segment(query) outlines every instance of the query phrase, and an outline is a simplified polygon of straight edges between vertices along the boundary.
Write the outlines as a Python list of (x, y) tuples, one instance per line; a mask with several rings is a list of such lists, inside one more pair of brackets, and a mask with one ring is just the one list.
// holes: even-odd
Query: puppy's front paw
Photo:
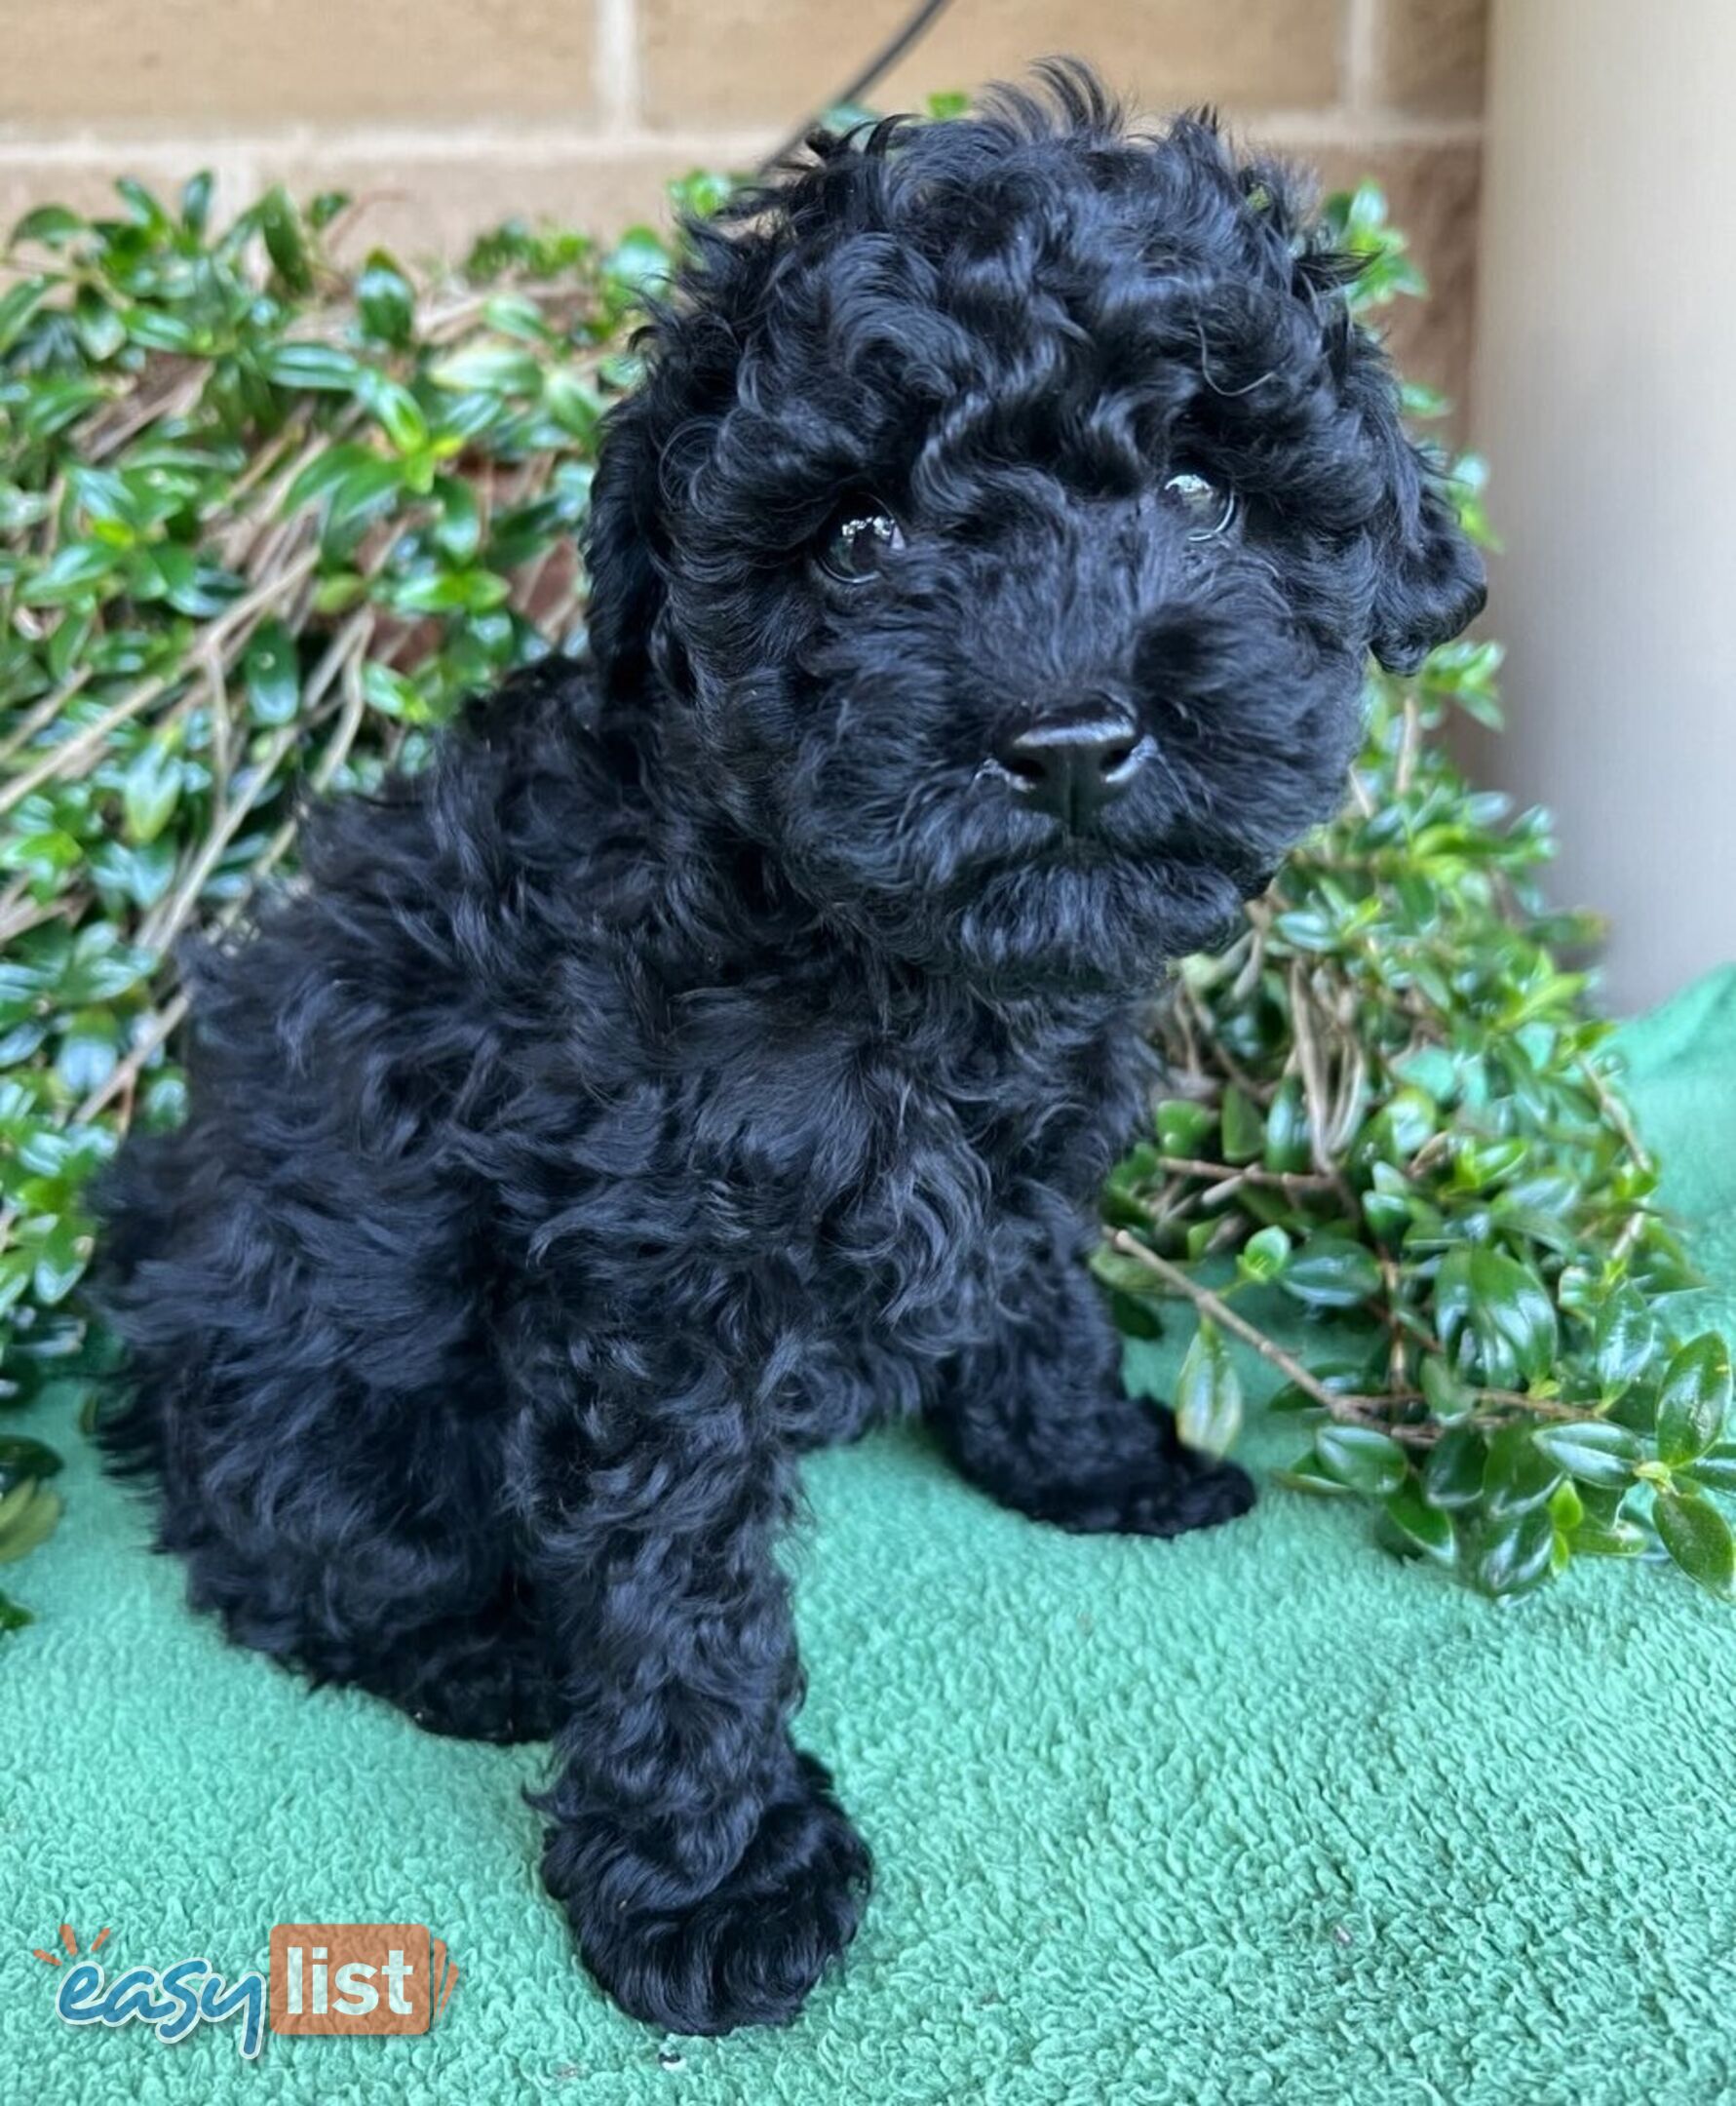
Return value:
[[(679, 2034), (724, 2034), (744, 2025), (788, 2023), (856, 1930), (871, 1875), (868, 1852), (831, 1793), (826, 1771), (803, 1755), (789, 1794), (767, 1806), (744, 1855), (724, 1878), (695, 1900), (671, 1908), (656, 1905), (657, 1873), (646, 1863), (637, 1881), (626, 1871), (621, 1854), (583, 1830), (557, 1828), (550, 1833), (544, 1863), (545, 1883), (565, 1905), (584, 1960), (603, 1988), (631, 2014)], [(638, 1887), (638, 1905), (623, 1890)]]
[(1179, 1446), (1170, 1454), (1150, 1460), (1126, 1473), (1045, 1486), (1029, 1507), (1037, 1517), (1071, 1531), (1083, 1533), (1123, 1533), (1169, 1538), (1229, 1521), (1248, 1511), (1256, 1502), (1254, 1482), (1238, 1464), (1197, 1456)]

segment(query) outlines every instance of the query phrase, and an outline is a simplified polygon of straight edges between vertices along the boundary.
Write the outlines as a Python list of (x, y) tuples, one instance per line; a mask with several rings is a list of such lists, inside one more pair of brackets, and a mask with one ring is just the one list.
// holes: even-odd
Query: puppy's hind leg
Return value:
[(155, 1505), (157, 1546), (185, 1560), (191, 1606), (218, 1614), (232, 1642), (262, 1652), (317, 1684), (351, 1684), (393, 1702), (428, 1732), (497, 1741), (548, 1738), (555, 1719), (544, 1629), (529, 1583), (514, 1561), (511, 1523), (501, 1507), (499, 1433), (408, 1399), (368, 1398), (339, 1381), (217, 1382), (194, 1362), (135, 1350), (126, 1393), (114, 1396), (97, 1424), (112, 1465), (144, 1481)]

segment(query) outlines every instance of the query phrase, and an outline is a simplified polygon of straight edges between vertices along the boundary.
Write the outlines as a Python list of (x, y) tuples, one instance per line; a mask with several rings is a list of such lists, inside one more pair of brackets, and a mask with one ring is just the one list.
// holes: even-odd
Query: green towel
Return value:
[[(1272, 1488), (1249, 1521), (1175, 1543), (1066, 1538), (1003, 1511), (951, 1476), (913, 1428), (816, 1460), (798, 1602), (811, 1686), (800, 1733), (827, 1761), (879, 1861), (876, 1892), (850, 1959), (789, 2031), (676, 2043), (621, 2017), (573, 1963), (562, 1919), (537, 1887), (537, 1822), (521, 1801), (541, 1755), (434, 1740), (366, 1696), (313, 1693), (184, 1611), (179, 1567), (144, 1554), (137, 1509), (72, 1441), (64, 1525), (15, 1578), (41, 1620), (0, 1650), (0, 2095), (20, 2101), (597, 2101), (598, 2106), (928, 2106), (928, 2102), (1333, 2106), (1709, 2106), (1736, 2088), (1736, 1617), (1673, 1574), (1589, 1563), (1544, 1593), (1502, 1609), (1376, 1551), (1354, 1513)], [(262, 1965), (275, 1921), (418, 1921), (444, 1939), (461, 1973), (448, 2009), (422, 2039), (267, 2039), (256, 2064), (241, 2059), (232, 2023), (168, 2047), (141, 2026), (69, 2029), (53, 2010), (58, 1974), (30, 1954), (68, 1922), (117, 1968), (205, 1956), (224, 1974)], [(1693, 1221), (1718, 1321), (1736, 1307), (1736, 969), (1709, 979), (1624, 1034), (1643, 1128), (1669, 1162), (1667, 1198)], [(1264, 1424), (1249, 1440), (1255, 1466), (1286, 1459), (1294, 1427)]]

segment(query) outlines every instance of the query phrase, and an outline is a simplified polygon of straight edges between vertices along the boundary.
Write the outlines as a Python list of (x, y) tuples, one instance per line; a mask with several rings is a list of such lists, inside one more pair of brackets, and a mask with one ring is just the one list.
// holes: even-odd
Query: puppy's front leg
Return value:
[(560, 1686), (554, 1786), (537, 1804), (552, 1816), (542, 1868), (549, 1891), (564, 1904), (586, 1965), (627, 2011), (672, 2030), (704, 2034), (788, 2020), (855, 1930), (868, 1880), (868, 1854), (834, 1799), (824, 1767), (792, 1746), (789, 1727), (803, 1691), (787, 1582), (773, 1550), (794, 1496), (793, 1462), (754, 1427), (754, 1409), (657, 1350), (640, 1354), (632, 1390), (607, 1388), (578, 1412), (538, 1414), (526, 1449), (541, 1597), (548, 1603)]
[(1119, 1378), (1120, 1346), (1101, 1298), (1082, 1264), (1062, 1241), (1032, 1262), (1002, 1293), (1007, 1318), (996, 1338), (950, 1362), (929, 1405), (929, 1417), (960, 1471), (1004, 1503), (1069, 1530), (1171, 1536), (1234, 1518), (1254, 1503), (1253, 1483), (1239, 1465), (1203, 1459), (1178, 1442), (1171, 1412), (1126, 1396)]

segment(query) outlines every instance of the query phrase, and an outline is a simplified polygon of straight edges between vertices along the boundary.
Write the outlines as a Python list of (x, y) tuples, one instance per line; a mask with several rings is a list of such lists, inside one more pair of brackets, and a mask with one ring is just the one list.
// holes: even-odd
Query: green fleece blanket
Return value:
[[(306, 1690), (184, 1611), (179, 1570), (143, 1552), (138, 1513), (71, 1438), (65, 1523), (17, 1576), (40, 1621), (0, 1650), (0, 2097), (10, 2101), (575, 2101), (610, 2106), (908, 2106), (1127, 2101), (1300, 2106), (1712, 2106), (1736, 2086), (1736, 1618), (1673, 1574), (1588, 1564), (1543, 1594), (1501, 1609), (1377, 1552), (1346, 1510), (1273, 1489), (1248, 1522), (1176, 1543), (1066, 1538), (1001, 1511), (951, 1476), (912, 1429), (817, 1460), (798, 1600), (812, 1686), (802, 1725), (878, 1855), (878, 1890), (849, 1961), (788, 2032), (668, 2041), (617, 2014), (572, 1962), (562, 1922), (536, 1884), (537, 1821), (521, 1801), (540, 1755), (437, 1741), (366, 1697)], [(460, 1972), (449, 2006), (424, 2038), (267, 2038), (256, 2061), (243, 2060), (233, 2020), (169, 2046), (141, 2025), (69, 2027), (55, 2014), (58, 1970), (32, 1957), (67, 1924), (114, 1969), (205, 1957), (224, 1975), (262, 1966), (277, 1922), (422, 1922), (445, 1942)], [(1736, 969), (1705, 981), (1625, 1034), (1637, 1102), (1715, 1290), (1715, 1319), (1736, 1319)], [(1259, 1427), (1249, 1444), (1257, 1468), (1293, 1447), (1293, 1429)]]

